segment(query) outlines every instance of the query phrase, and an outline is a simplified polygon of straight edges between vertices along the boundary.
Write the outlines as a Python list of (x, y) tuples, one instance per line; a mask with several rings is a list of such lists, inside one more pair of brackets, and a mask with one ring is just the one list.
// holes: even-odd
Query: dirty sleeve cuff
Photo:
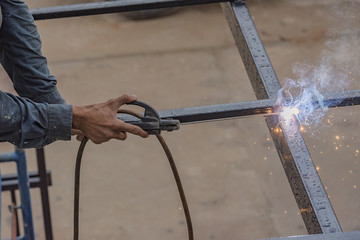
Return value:
[(71, 105), (59, 104), (48, 104), (48, 117), (49, 121), (48, 130), (48, 136), (50, 141), (63, 140), (70, 140), (71, 138), (72, 120), (72, 107)]

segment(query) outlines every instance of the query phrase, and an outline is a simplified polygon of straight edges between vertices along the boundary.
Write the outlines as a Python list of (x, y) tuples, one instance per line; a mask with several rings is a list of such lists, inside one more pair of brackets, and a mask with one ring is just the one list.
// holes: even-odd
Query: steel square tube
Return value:
[(253, 115), (262, 115), (270, 113), (274, 111), (275, 101), (267, 99), (265, 100), (260, 100), (248, 102), (244, 102), (224, 104), (212, 105), (178, 109), (159, 111), (160, 118), (171, 118), (179, 120), (182, 124), (221, 120), (234, 118), (245, 117)]
[[(298, 122), (295, 119), (291, 124), (287, 125), (281, 122), (277, 116), (268, 116), (266, 121), (286, 174), (306, 227), (309, 234), (324, 233), (341, 232), (341, 228), (332, 207), (322, 183), (318, 175), (300, 131)], [(227, 19), (243, 62), (253, 86), (257, 99), (274, 98), (281, 87), (255, 27), (250, 14), (244, 1), (239, 0), (234, 2), (222, 4)], [(279, 127), (280, 131), (275, 131)]]
[(46, 240), (53, 240), (52, 223), (51, 219), (50, 202), (49, 197), (48, 188), (51, 184), (51, 178), (47, 178), (47, 172), (46, 168), (45, 155), (44, 148), (43, 148), (36, 149), (37, 162), (39, 175), (40, 179), (40, 190), (41, 198), (44, 223), (45, 235)]
[[(207, 121), (214, 121), (226, 119), (246, 117), (257, 115), (262, 115), (266, 116), (274, 113), (281, 107), (276, 105), (276, 99), (265, 99), (263, 100), (259, 100), (247, 102), (243, 102), (223, 104), (183, 108), (159, 111), (160, 118), (171, 118), (179, 120), (183, 124), (188, 124)], [(328, 95), (324, 95), (324, 104), (330, 108), (349, 106), (360, 105), (360, 89), (355, 91), (349, 91)], [(128, 122), (131, 118), (122, 117), (121, 119)]]
[(238, 0), (231, 3), (222, 3), (222, 6), (229, 25), (234, 37), (236, 45), (238, 49), (253, 88), (257, 99), (261, 99), (276, 98), (278, 91), (281, 87), (265, 49), (259, 37), (256, 29), (249, 12), (245, 6), (245, 1)]
[(31, 13), (35, 20), (40, 20), (71, 17), (86, 16), (100, 14), (106, 14), (111, 13), (133, 11), (154, 9), (176, 7), (195, 5), (215, 3), (226, 2), (231, 0), (122, 0), (120, 1), (110, 1), (89, 3), (68, 5), (33, 9), (32, 8)]
[(359, 240), (360, 238), (360, 231), (354, 231), (352, 232), (337, 233), (323, 234), (318, 234), (303, 236), (281, 237), (279, 238), (261, 239), (264, 240)]
[[(2, 190), (5, 191), (13, 191), (18, 189), (18, 178), (17, 174), (11, 174), (7, 175), (2, 175)], [(28, 177), (30, 178), (29, 179), (30, 188), (40, 187), (41, 183), (40, 182), (41, 180), (38, 172), (29, 172)], [(52, 185), (51, 180), (51, 175), (50, 171), (47, 171), (45, 176), (48, 182), (49, 187), (50, 186)]]
[(329, 107), (330, 108), (339, 107), (350, 106), (359, 105), (360, 103), (360, 90), (350, 90), (352, 91), (347, 91), (336, 93), (328, 94), (330, 93), (324, 94), (324, 105)]

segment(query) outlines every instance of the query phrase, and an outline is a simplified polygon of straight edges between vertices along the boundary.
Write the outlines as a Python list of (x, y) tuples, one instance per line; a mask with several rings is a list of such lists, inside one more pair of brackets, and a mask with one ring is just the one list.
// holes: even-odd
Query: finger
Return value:
[(114, 138), (120, 140), (126, 140), (127, 136), (126, 132), (122, 131), (118, 133)]
[(83, 135), (77, 135), (76, 139), (79, 141), (82, 141), (85, 136)]
[(126, 103), (129, 103), (134, 101), (137, 100), (137, 96), (135, 95), (125, 94), (115, 99), (114, 100), (114, 105), (117, 110), (119, 108)]
[(83, 134), (81, 130), (77, 129), (71, 129), (71, 135), (76, 135)]
[(85, 135), (81, 130), (77, 129), (72, 129), (71, 131), (71, 135), (76, 135), (76, 139), (79, 141), (82, 141), (85, 136)]
[(141, 137), (146, 138), (150, 135), (149, 134), (141, 128), (137, 126), (130, 124), (129, 124), (122, 122), (121, 127), (122, 130), (132, 134), (137, 135)]

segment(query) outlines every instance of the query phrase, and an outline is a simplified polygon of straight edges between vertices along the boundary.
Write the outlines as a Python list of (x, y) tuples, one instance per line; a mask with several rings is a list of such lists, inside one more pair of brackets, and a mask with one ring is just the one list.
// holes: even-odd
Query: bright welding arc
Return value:
[(281, 109), (280, 113), (279, 113), (282, 119), (286, 121), (289, 121), (293, 116), (297, 116), (300, 112), (300, 110), (296, 107), (285, 107)]

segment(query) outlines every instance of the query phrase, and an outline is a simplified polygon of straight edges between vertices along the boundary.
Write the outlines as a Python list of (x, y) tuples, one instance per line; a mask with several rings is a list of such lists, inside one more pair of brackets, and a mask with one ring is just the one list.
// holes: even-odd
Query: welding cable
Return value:
[[(163, 137), (158, 133), (156, 136), (162, 147), (167, 157), (174, 177), (182, 204), (186, 220), (189, 240), (194, 240), (192, 223), (189, 209), (186, 198), (185, 193), (183, 189), (180, 177), (173, 157), (170, 150), (167, 145)], [(88, 138), (84, 137), (79, 147), (76, 160), (75, 173), (74, 199), (74, 234), (73, 239), (78, 240), (79, 232), (79, 204), (80, 182), (80, 170), (82, 157), (86, 143), (88, 142)], [(143, 117), (141, 115), (135, 112), (127, 110), (121, 109), (117, 113), (128, 114), (139, 118)]]

